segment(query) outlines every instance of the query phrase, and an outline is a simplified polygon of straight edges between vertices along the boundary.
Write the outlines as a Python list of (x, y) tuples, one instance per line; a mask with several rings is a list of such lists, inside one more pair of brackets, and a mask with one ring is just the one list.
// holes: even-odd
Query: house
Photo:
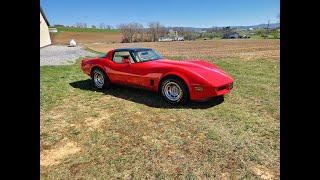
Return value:
[(169, 34), (167, 35), (172, 36), (178, 36), (178, 31), (177, 31), (170, 29), (169, 30)]
[(223, 38), (228, 39), (233, 39), (240, 38), (240, 37), (239, 33), (235, 32), (228, 32), (224, 34), (223, 33)]
[(50, 27), (49, 30), (50, 33), (57, 33), (58, 32), (57, 28), (53, 27)]
[(184, 37), (182, 36), (178, 36), (178, 31), (173, 31), (175, 30), (170, 29), (168, 34), (165, 36), (159, 37), (158, 41), (184, 41)]
[(184, 37), (183, 36), (179, 36), (175, 39), (178, 41), (184, 41)]
[(158, 41), (173, 41), (174, 39), (170, 37), (164, 36), (166, 37), (159, 37)]
[(41, 7), (40, 8), (40, 48), (50, 45), (51, 45), (51, 40), (49, 31), (49, 27), (50, 25)]
[(182, 36), (162, 36), (164, 37), (159, 37), (158, 41), (184, 41), (184, 37)]

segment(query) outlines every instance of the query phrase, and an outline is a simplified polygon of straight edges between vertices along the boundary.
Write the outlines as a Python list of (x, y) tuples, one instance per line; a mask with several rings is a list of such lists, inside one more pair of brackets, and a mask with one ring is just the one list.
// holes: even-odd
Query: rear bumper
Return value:
[(201, 91), (195, 89), (200, 89), (195, 87), (197, 87), (197, 85), (193, 85), (191, 86), (190, 95), (190, 100), (195, 101), (205, 101), (211, 98), (218, 96), (222, 96), (228, 94), (233, 88), (233, 82), (231, 83), (229, 83), (222, 86), (217, 87), (207, 86), (202, 86), (203, 88), (203, 90)]

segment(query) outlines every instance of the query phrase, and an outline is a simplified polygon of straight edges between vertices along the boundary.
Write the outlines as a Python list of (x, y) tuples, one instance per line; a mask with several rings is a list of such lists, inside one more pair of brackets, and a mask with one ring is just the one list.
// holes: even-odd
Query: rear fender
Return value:
[(98, 68), (103, 70), (106, 75), (106, 68), (99, 64), (94, 64), (96, 65), (91, 66), (90, 70), (90, 74), (88, 75), (91, 77), (92, 70), (95, 68)]

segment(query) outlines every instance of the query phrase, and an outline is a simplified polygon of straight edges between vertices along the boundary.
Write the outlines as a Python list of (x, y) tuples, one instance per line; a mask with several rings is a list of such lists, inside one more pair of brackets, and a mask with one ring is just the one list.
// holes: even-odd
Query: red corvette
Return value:
[(109, 88), (111, 84), (122, 84), (149, 89), (152, 91), (159, 92), (166, 101), (173, 104), (184, 103), (188, 101), (189, 99), (195, 101), (203, 101), (216, 96), (222, 96), (230, 92), (233, 87), (233, 78), (221, 69), (215, 65), (201, 60), (178, 61), (165, 59), (158, 53), (155, 50), (146, 48), (124, 48), (109, 51), (107, 54), (96, 58), (87, 59), (83, 59), (81, 63), (81, 68), (83, 72), (91, 77), (94, 85), (97, 89)]

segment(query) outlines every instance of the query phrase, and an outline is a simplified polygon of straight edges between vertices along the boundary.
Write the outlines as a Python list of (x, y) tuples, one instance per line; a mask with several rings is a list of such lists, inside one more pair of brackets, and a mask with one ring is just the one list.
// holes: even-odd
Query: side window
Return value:
[(121, 51), (119, 52), (115, 52), (112, 60), (116, 63), (123, 63), (123, 60), (127, 58), (131, 61), (132, 64), (133, 62), (133, 60), (129, 52), (127, 51)]

